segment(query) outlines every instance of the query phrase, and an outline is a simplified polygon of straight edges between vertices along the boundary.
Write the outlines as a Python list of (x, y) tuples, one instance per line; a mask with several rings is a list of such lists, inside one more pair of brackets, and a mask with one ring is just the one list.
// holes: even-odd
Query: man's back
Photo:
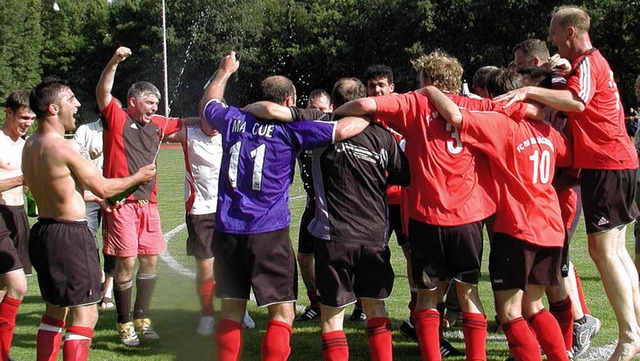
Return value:
[(350, 242), (384, 244), (387, 239), (387, 214), (386, 193), (387, 183), (394, 184), (409, 185), (409, 170), (407, 160), (394, 138), (388, 131), (377, 125), (370, 125), (360, 134), (350, 139), (333, 144), (321, 152), (317, 151), (314, 157), (314, 182), (316, 187), (317, 205), (322, 211), (316, 213), (316, 217), (310, 226), (310, 230), (316, 237), (327, 240)]
[(289, 124), (261, 121), (235, 107), (227, 107), (214, 100), (205, 105), (205, 117), (223, 136), (223, 157), (220, 177), (216, 229), (228, 233), (251, 234), (267, 232), (288, 227), (290, 220), (290, 213), (288, 207), (288, 190), (293, 178), (293, 172), (295, 159), (300, 149), (328, 145), (333, 141), (335, 123), (303, 122)]

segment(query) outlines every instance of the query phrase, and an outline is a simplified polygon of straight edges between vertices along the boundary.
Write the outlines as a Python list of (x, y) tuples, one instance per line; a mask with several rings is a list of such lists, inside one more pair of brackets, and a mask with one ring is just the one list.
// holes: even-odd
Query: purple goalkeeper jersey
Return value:
[(262, 120), (235, 107), (227, 106), (216, 100), (210, 100), (204, 108), (204, 117), (223, 136), (223, 155), (220, 174), (215, 229), (224, 233), (241, 234), (267, 233), (287, 227), (290, 223), (290, 213), (288, 205), (290, 187), (293, 177), (295, 160), (300, 150), (330, 145), (334, 141), (336, 122), (310, 121), (306, 122), (286, 123)]

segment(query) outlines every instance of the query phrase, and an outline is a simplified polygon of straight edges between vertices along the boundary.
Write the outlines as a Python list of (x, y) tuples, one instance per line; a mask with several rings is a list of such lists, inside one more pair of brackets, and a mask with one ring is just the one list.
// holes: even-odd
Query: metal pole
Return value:
[(166, 11), (165, 0), (162, 0), (162, 17), (163, 39), (163, 59), (164, 81), (164, 96), (165, 116), (169, 117), (170, 113), (168, 93), (168, 82), (167, 59), (167, 41), (166, 18)]

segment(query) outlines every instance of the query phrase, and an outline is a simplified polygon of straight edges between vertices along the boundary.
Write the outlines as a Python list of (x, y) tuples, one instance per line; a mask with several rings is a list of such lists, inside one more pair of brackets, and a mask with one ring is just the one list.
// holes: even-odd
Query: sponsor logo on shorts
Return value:
[(561, 269), (562, 272), (568, 272), (568, 267), (567, 265), (563, 265)]
[(605, 217), (601, 217), (597, 224), (599, 226), (601, 226), (609, 223), (609, 219), (608, 221)]
[(496, 284), (502, 284), (504, 282), (503, 279), (493, 279), (492, 282)]

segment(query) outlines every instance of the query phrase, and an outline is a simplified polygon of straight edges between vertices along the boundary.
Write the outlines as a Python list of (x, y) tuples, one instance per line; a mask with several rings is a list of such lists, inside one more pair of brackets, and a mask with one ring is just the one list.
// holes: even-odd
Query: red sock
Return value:
[(11, 345), (16, 323), (16, 317), (21, 300), (16, 299), (5, 296), (0, 305), (0, 359), (4, 360), (8, 360), (9, 356), (9, 352)]
[(290, 341), (291, 335), (293, 331), (291, 326), (288, 324), (280, 321), (270, 320), (267, 324), (267, 330), (264, 338), (262, 344), (261, 352), (263, 361), (286, 361), (291, 353)]
[(36, 342), (37, 356), (37, 361), (56, 361), (62, 341), (62, 330), (66, 324), (63, 320), (59, 320), (43, 315), (41, 319), (41, 323), (38, 330)]
[(573, 325), (574, 319), (572, 310), (570, 297), (568, 297), (564, 300), (559, 302), (551, 303), (550, 304), (549, 310), (554, 317), (557, 321), (560, 327), (567, 350), (571, 350), (573, 342)]
[(436, 309), (439, 314), (439, 324), (438, 329), (439, 341), (442, 341), (444, 338), (444, 321), (445, 309), (446, 307), (444, 302), (440, 303), (437, 303)]
[(371, 356), (371, 360), (376, 361), (381, 361), (392, 360), (392, 345), (391, 322), (388, 317), (378, 317), (367, 320), (367, 332), (368, 340)]
[(77, 361), (88, 360), (91, 342), (93, 335), (93, 329), (89, 327), (75, 326), (68, 326), (63, 348), (63, 361)]
[(217, 323), (215, 331), (215, 344), (217, 349), (219, 361), (237, 361), (240, 359), (240, 355), (242, 340), (241, 333), (242, 323), (226, 319), (220, 319)]
[(534, 336), (531, 332), (527, 323), (521, 316), (501, 325), (507, 339), (510, 352), (515, 359), (521, 361), (540, 361), (541, 359), (539, 345)]
[(198, 286), (198, 294), (200, 299), (201, 311), (202, 315), (213, 316), (214, 312), (213, 297), (215, 288), (213, 278), (209, 278), (201, 281)]
[(561, 332), (558, 323), (548, 310), (542, 308), (542, 310), (528, 318), (528, 322), (536, 332), (536, 336), (540, 345), (546, 354), (547, 360), (552, 361), (568, 361), (567, 350), (562, 333)]
[(576, 286), (579, 298), (580, 303), (584, 314), (591, 314), (591, 313), (586, 303), (583, 291), (581, 285), (581, 281), (578, 273), (577, 270), (574, 264), (574, 267), (573, 267), (576, 280)]
[(486, 361), (486, 356), (487, 324), (486, 316), (483, 314), (463, 312), (462, 315), (462, 328), (466, 350), (466, 361)]
[(322, 343), (322, 350), (323, 360), (328, 361), (341, 361), (349, 359), (349, 350), (347, 341), (346, 336), (343, 330), (334, 331), (325, 333), (321, 335)]
[(437, 310), (427, 309), (422, 310), (417, 310), (414, 315), (416, 321), (415, 328), (419, 343), (422, 357), (422, 360), (432, 361), (433, 360), (441, 360), (440, 348), (439, 344), (438, 329), (440, 321), (440, 315)]

